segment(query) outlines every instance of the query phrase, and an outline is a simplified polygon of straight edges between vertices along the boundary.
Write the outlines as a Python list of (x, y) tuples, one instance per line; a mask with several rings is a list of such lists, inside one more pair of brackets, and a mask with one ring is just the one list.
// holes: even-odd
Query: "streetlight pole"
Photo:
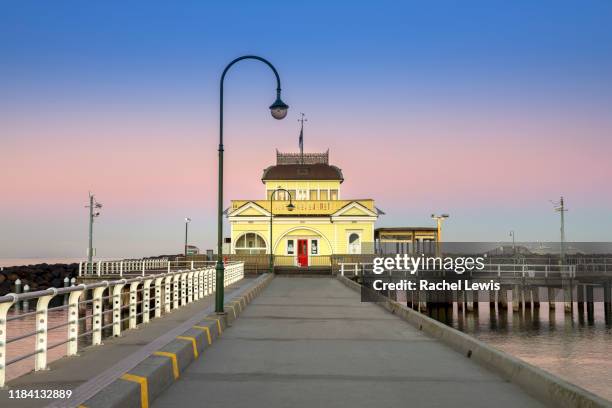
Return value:
[(269, 255), (269, 270), (272, 274), (274, 269), (274, 265), (273, 242), (272, 244), (273, 236), (272, 232), (273, 222), (273, 200), (276, 193), (280, 191), (283, 191), (287, 193), (289, 197), (289, 204), (287, 205), (287, 209), (292, 212), (295, 207), (292, 203), (291, 193), (287, 190), (283, 188), (278, 188), (271, 192), (270, 199), (270, 223), (269, 246), (270, 250)]
[(441, 251), (440, 250), (440, 243), (442, 239), (442, 222), (450, 216), (447, 214), (443, 214), (439, 215), (431, 214), (431, 218), (436, 220), (437, 224), (437, 233), (436, 248), (437, 256), (440, 256)]
[(567, 210), (564, 204), (564, 198), (562, 195), (559, 202), (552, 202), (555, 207), (555, 211), (560, 212), (560, 261), (561, 265), (565, 264), (565, 237), (564, 218), (564, 214)]
[(514, 230), (511, 230), (509, 234), (512, 238), (512, 242), (513, 256), (517, 255), (516, 254), (515, 239), (515, 234)]
[(222, 248), (223, 230), (222, 220), (223, 216), (223, 154), (224, 150), (223, 145), (223, 113), (224, 83), (225, 77), (228, 71), (233, 65), (242, 60), (249, 59), (257, 60), (266, 64), (273, 72), (276, 78), (277, 85), (275, 102), (269, 107), (274, 118), (279, 120), (284, 118), (287, 114), (288, 106), (281, 99), (281, 84), (279, 74), (273, 65), (268, 61), (263, 58), (252, 55), (247, 55), (236, 58), (227, 65), (222, 74), (220, 80), (220, 110), (218, 160), (218, 218), (217, 257), (216, 268), (215, 309), (216, 313), (223, 313), (224, 309), (223, 305), (224, 301), (224, 269)]
[(185, 258), (187, 257), (188, 253), (188, 226), (191, 220), (189, 217), (186, 217), (185, 220), (185, 235), (184, 252)]
[(94, 253), (93, 244), (93, 224), (96, 217), (100, 216), (100, 212), (98, 210), (102, 208), (102, 204), (97, 202), (95, 199), (95, 195), (89, 192), (89, 205), (84, 207), (89, 208), (89, 217), (88, 240), (88, 248), (87, 255), (88, 267), (92, 269), (93, 251)]

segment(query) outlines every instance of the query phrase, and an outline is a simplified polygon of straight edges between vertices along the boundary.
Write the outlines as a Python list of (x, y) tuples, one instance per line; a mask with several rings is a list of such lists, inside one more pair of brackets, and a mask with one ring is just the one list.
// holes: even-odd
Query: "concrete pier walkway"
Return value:
[(517, 387), (421, 332), (409, 324), (374, 304), (362, 303), (358, 294), (332, 278), (287, 278), (277, 277), (224, 334), (221, 341), (214, 343), (201, 358), (188, 367), (181, 377), (153, 403), (155, 408), (184, 406), (272, 408), (277, 407), (458, 407), (534, 407), (542, 405)]

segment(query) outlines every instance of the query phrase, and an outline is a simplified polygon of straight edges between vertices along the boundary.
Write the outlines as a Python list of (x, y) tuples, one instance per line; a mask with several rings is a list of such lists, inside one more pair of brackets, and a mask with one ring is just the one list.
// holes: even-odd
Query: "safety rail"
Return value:
[[(607, 273), (612, 272), (612, 265), (608, 264), (588, 264), (556, 265), (528, 264), (485, 264), (484, 269), (468, 271), (456, 275), (473, 278), (487, 277), (524, 278), (551, 278), (555, 277), (572, 278), (589, 273)], [(366, 272), (372, 273), (373, 267), (373, 263), (339, 263), (339, 268), (338, 272), (343, 276), (361, 276)], [(410, 270), (389, 270), (386, 275), (398, 275), (406, 276), (410, 275)], [(431, 272), (438, 272), (441, 271), (437, 269), (423, 270), (423, 269), (414, 274), (416, 276)]]
[[(48, 351), (66, 344), (66, 356), (75, 356), (79, 348), (79, 339), (91, 335), (91, 346), (100, 345), (103, 337), (103, 330), (112, 331), (112, 336), (119, 336), (127, 325), (127, 330), (136, 328), (140, 324), (146, 324), (153, 318), (157, 318), (174, 310), (213, 293), (215, 289), (216, 276), (214, 267), (199, 268), (167, 272), (158, 274), (110, 281), (104, 281), (61, 288), (51, 288), (44, 290), (19, 294), (11, 293), (0, 297), (0, 387), (5, 386), (7, 366), (34, 356), (34, 371), (47, 369)], [(7, 345), (33, 336), (35, 337), (34, 350), (8, 360)], [(244, 262), (230, 263), (225, 265), (224, 286), (228, 286), (244, 277)], [(9, 322), (29, 316), (35, 316), (35, 328), (32, 332), (18, 333), (8, 338), (11, 330)], [(35, 311), (9, 315), (9, 309), (18, 302), (37, 300)], [(48, 327), (49, 311), (67, 310), (65, 322)], [(48, 332), (64, 328), (66, 332), (66, 338), (53, 344), (48, 344)], [(49, 307), (50, 302), (61, 295), (68, 301), (58, 307)], [(78, 328), (85, 322), (85, 330), (80, 333)], [(126, 317), (122, 312), (127, 309)], [(87, 331), (87, 322), (91, 328)]]
[(96, 276), (101, 277), (116, 276), (120, 277), (127, 276), (145, 276), (148, 274), (152, 274), (164, 272), (168, 272), (185, 269), (194, 269), (206, 267), (214, 265), (215, 261), (173, 261), (166, 259), (145, 259), (135, 260), (111, 260), (90, 262), (84, 261), (79, 263), (79, 268), (78, 272), (79, 276)]

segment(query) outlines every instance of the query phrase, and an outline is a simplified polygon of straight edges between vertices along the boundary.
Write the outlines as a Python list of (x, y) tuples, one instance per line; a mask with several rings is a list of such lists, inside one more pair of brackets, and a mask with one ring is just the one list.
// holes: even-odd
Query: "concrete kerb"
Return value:
[[(433, 319), (388, 298), (381, 297), (382, 301), (376, 303), (390, 312), (397, 315), (429, 335), (435, 338), (483, 366), (496, 373), (506, 380), (519, 386), (526, 392), (548, 405), (555, 407), (573, 407), (588, 408), (601, 407), (612, 408), (612, 403), (582, 388), (568, 382), (506, 353), (496, 349), (466, 334)], [(361, 285), (343, 276), (338, 275), (337, 279), (350, 288), (361, 293)]]
[(203, 357), (204, 351), (213, 342), (222, 336), (224, 330), (238, 317), (240, 313), (269, 283), (273, 279), (273, 275), (269, 275), (266, 279), (240, 296), (226, 303), (224, 309), (227, 313), (223, 315), (212, 314), (205, 317), (196, 325), (185, 332), (179, 337), (148, 357), (127, 373), (106, 387), (79, 407), (89, 408), (130, 408), (135, 407), (148, 408), (149, 404), (154, 400), (168, 387), (181, 376), (185, 369), (195, 360)]

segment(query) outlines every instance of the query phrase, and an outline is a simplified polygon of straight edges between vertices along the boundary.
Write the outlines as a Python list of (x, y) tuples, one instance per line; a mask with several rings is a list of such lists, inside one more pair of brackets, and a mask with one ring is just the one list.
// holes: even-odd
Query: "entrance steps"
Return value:
[(280, 276), (287, 277), (295, 276), (296, 277), (327, 277), (332, 276), (332, 269), (330, 265), (326, 266), (310, 266), (306, 267), (290, 266), (277, 266), (274, 268), (275, 274)]

